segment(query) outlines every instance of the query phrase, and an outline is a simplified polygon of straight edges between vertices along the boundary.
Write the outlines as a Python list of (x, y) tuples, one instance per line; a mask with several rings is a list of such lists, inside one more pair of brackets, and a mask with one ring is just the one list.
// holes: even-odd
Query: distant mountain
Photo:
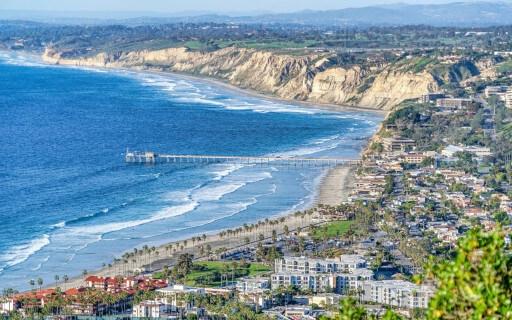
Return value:
[(226, 23), (290, 24), (316, 25), (327, 26), (376, 26), (417, 25), (475, 27), (506, 25), (512, 24), (512, 3), (508, 2), (458, 2), (443, 4), (400, 4), (340, 9), (341, 10), (318, 11), (310, 10), (292, 13), (280, 13), (274, 14), (264, 13), (258, 14), (254, 13), (248, 14), (237, 13), (221, 14), (206, 12), (157, 13), (153, 12), (130, 13), (109, 13), (105, 12), (85, 13), (55, 13), (51, 14), (38, 12), (0, 11), (0, 19), (20, 19), (46, 22), (70, 24), (109, 24), (116, 23), (130, 25), (175, 23), (179, 22), (190, 23), (201, 23), (205, 22)]
[(282, 14), (267, 14), (254, 16), (238, 17), (219, 15), (207, 15), (181, 18), (177, 20), (192, 22), (223, 22), (246, 23), (262, 23), (266, 24), (281, 23), (316, 25), (360, 26), (387, 25), (416, 25), (420, 24), (436, 26), (461, 26), (466, 27), (479, 26), (491, 26), (512, 24), (512, 4), (503, 2), (457, 2), (445, 4), (423, 4), (419, 5), (413, 4), (399, 4), (383, 6), (374, 6), (325, 11), (306, 11)]

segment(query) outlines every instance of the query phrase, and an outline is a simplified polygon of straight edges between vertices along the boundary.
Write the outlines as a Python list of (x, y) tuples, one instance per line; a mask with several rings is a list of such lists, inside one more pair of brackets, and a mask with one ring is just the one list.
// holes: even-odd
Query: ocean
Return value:
[(383, 117), (379, 114), (361, 111), (333, 112), (252, 96), (204, 81), (181, 76), (52, 66), (48, 66), (31, 57), (10, 53), (0, 53), (0, 221), (3, 227), (0, 236), (0, 288), (28, 289), (30, 279), (43, 278), (46, 284), (52, 283), (55, 275), (77, 276), (84, 270), (94, 270), (130, 249), (144, 245), (156, 245), (198, 234), (208, 233), (305, 208), (313, 201), (317, 185), (325, 170), (321, 168), (293, 168), (237, 164), (137, 165), (124, 163), (124, 150), (149, 150), (161, 153), (258, 156), (262, 155), (357, 158), (368, 137), (372, 135)]

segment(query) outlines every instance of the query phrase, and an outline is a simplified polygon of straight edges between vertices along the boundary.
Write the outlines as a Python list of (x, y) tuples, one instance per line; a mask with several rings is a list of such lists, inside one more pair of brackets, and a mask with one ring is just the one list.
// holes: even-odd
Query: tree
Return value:
[(431, 300), (427, 314), (427, 319), (512, 319), (512, 255), (510, 255), (510, 245), (506, 244), (505, 238), (506, 234), (501, 230), (485, 233), (475, 228), (459, 241), (454, 260), (430, 264), (427, 268), (427, 277), (434, 280), (437, 284), (437, 292)]
[(180, 255), (176, 264), (173, 269), (173, 276), (177, 279), (182, 279), (186, 277), (190, 272), (192, 270), (193, 264), (193, 255), (186, 253)]
[(366, 310), (362, 307), (356, 305), (356, 301), (352, 298), (347, 298), (340, 301), (340, 308), (338, 314), (333, 318), (322, 316), (319, 320), (363, 320), (367, 319), (367, 314)]

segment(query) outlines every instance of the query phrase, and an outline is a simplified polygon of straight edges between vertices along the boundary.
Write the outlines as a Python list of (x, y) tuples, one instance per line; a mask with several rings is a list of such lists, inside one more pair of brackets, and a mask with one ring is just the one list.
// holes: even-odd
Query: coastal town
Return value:
[[(338, 181), (341, 192), (330, 195), (330, 204), (319, 202), (311, 209), (222, 231), (217, 234), (206, 234), (155, 248), (146, 246), (126, 253), (97, 272), (84, 270), (81, 277), (71, 279), (66, 275), (56, 275), (54, 284), (43, 283), (42, 279), (29, 279), (32, 290), (25, 292), (5, 288), (0, 306), (2, 314), (11, 318), (46, 316), (58, 319), (88, 317), (187, 319), (333, 319), (341, 306), (352, 305), (369, 317), (382, 318), (393, 312), (394, 319), (409, 318), (421, 320), (436, 292), (436, 281), (427, 278), (418, 280), (431, 256), (438, 261), (451, 258), (459, 240), (475, 227), (490, 231), (501, 227), (509, 235), (512, 222), (512, 97), (511, 78), (505, 73), (488, 78), (477, 77), (458, 88), (429, 93), (406, 101), (389, 113), (376, 134), (372, 137), (362, 155), (362, 163), (355, 168), (333, 168), (330, 174), (343, 169), (343, 181)], [(451, 55), (448, 59), (466, 59)]]
[[(73, 197), (73, 214), (84, 214), (55, 225), (53, 221), (37, 250), (16, 256), (11, 264), (0, 265), (0, 273), (16, 268), (51, 242), (54, 230), (95, 225), (90, 220), (97, 218), (109, 228), (84, 235), (75, 231), (76, 242), (77, 252), (57, 255), (65, 269), (79, 251), (99, 269), (56, 271), (53, 280), (39, 274), (51, 255), (39, 257), (23, 288), (7, 288), (8, 272), (0, 280), (0, 319), (88, 320), (92, 319), (289, 320), (512, 319), (512, 26), (487, 23), (478, 27), (456, 20), (449, 5), (449, 14), (424, 15), (437, 21), (437, 26), (392, 24), (345, 24), (325, 11), (249, 17), (209, 16), (135, 19), (65, 24), (0, 19), (0, 51), (38, 57), (36, 68), (86, 69), (103, 77), (109, 68), (119, 73), (155, 76), (139, 86), (150, 87), (166, 98), (184, 83), (195, 103), (176, 98), (149, 110), (166, 121), (153, 125), (142, 121), (114, 133), (124, 140), (138, 140), (149, 144), (150, 137), (136, 138), (139, 131), (147, 129), (165, 132), (165, 138), (174, 139), (174, 121), (183, 120), (194, 128), (194, 141), (222, 131), (201, 126), (205, 118), (189, 112), (179, 120), (173, 104), (186, 103), (187, 111), (199, 104), (214, 113), (227, 139), (239, 133), (220, 117), (249, 108), (245, 105), (234, 107), (204, 97), (200, 90), (227, 89), (253, 99), (286, 104), (277, 111), (264, 108), (253, 113), (269, 118), (251, 118), (249, 133), (280, 111), (305, 115), (320, 110), (331, 115), (349, 109), (379, 115), (380, 127), (364, 136), (347, 136), (360, 154), (356, 160), (319, 155), (243, 155), (253, 149), (236, 150), (228, 145), (226, 156), (178, 154), (180, 150), (195, 151), (185, 140), (167, 154), (128, 150), (105, 168), (91, 169), (107, 176), (108, 188), (122, 205), (105, 208), (98, 201), (92, 214), (82, 207), (80, 190)], [(311, 205), (279, 206), (262, 201), (258, 216), (246, 215), (243, 220), (216, 220), (224, 208), (214, 202), (247, 185), (241, 180), (220, 196), (204, 195), (219, 214), (203, 218), (212, 229), (176, 218), (176, 222), (193, 231), (177, 233), (162, 222), (181, 215), (167, 211), (153, 219), (138, 212), (178, 204), (191, 212), (204, 204), (192, 196), (167, 190), (156, 205), (145, 198), (164, 173), (135, 169), (205, 166), (232, 162), (240, 165), (265, 167), (287, 164), (286, 170), (314, 166), (320, 176), (310, 186)], [(129, 166), (128, 178), (154, 182), (134, 197), (119, 196), (128, 184), (116, 175)], [(80, 177), (66, 177), (65, 169), (57, 168), (57, 197), (74, 178), (80, 186), (101, 180), (97, 175), (87, 181), (78, 171), (67, 170)], [(111, 101), (132, 90), (141, 96), (143, 108), (154, 97), (135, 86), (135, 80), (121, 79), (128, 90), (114, 95)], [(93, 251), (109, 241), (127, 242), (104, 254)], [(479, 4), (476, 22), (488, 18), (492, 5)], [(190, 171), (182, 170), (165, 188), (189, 178)], [(157, 235), (145, 236), (144, 224), (161, 225)], [(87, 78), (78, 77), (80, 93), (88, 95)], [(158, 83), (169, 73), (181, 76), (175, 83)], [(72, 239), (62, 236), (54, 252), (70, 250), (61, 247)], [(80, 121), (92, 121), (87, 107), (80, 110)], [(309, 131), (308, 119), (299, 123), (300, 130)], [(32, 105), (44, 89), (35, 88), (36, 96), (28, 100)], [(363, 19), (377, 19), (380, 8), (377, 15), (361, 13)], [(99, 187), (91, 191), (95, 197), (104, 197)], [(136, 221), (124, 223), (125, 211)], [(137, 201), (142, 207), (122, 211)], [(109, 78), (100, 78), (101, 86), (108, 87)], [(30, 202), (31, 212), (44, 206)], [(120, 238), (104, 236), (122, 230)], [(189, 83), (199, 79), (202, 85), (194, 88)], [(120, 112), (138, 112), (123, 105)], [(132, 238), (130, 233), (139, 227), (143, 230)], [(97, 133), (111, 124), (90, 129)], [(108, 144), (100, 141), (95, 146), (100, 150)], [(438, 22), (447, 15), (450, 25)], [(85, 135), (72, 138), (89, 141)], [(208, 142), (199, 143), (206, 152)], [(284, 126), (293, 121), (283, 117)], [(55, 197), (48, 190), (48, 202)], [(116, 213), (121, 219), (109, 220)], [(414, 12), (425, 9), (413, 6)]]

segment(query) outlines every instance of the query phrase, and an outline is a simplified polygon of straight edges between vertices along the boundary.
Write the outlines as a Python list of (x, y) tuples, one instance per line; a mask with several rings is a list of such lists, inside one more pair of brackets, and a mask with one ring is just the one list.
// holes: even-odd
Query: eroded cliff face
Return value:
[(344, 66), (336, 62), (335, 56), (328, 54), (313, 54), (301, 56), (278, 54), (273, 52), (239, 48), (227, 48), (211, 52), (192, 51), (185, 48), (171, 48), (155, 51), (140, 51), (111, 54), (102, 53), (92, 57), (82, 58), (67, 58), (64, 54), (48, 48), (43, 56), (45, 61), (55, 64), (80, 66), (114, 68), (132, 68), (185, 73), (211, 77), (224, 80), (230, 84), (287, 99), (342, 105), (356, 106), (386, 110), (390, 110), (405, 100), (418, 98), (425, 93), (440, 90), (436, 81), (428, 72), (415, 73), (394, 68), (393, 65), (383, 65), (373, 68), (358, 65)]

